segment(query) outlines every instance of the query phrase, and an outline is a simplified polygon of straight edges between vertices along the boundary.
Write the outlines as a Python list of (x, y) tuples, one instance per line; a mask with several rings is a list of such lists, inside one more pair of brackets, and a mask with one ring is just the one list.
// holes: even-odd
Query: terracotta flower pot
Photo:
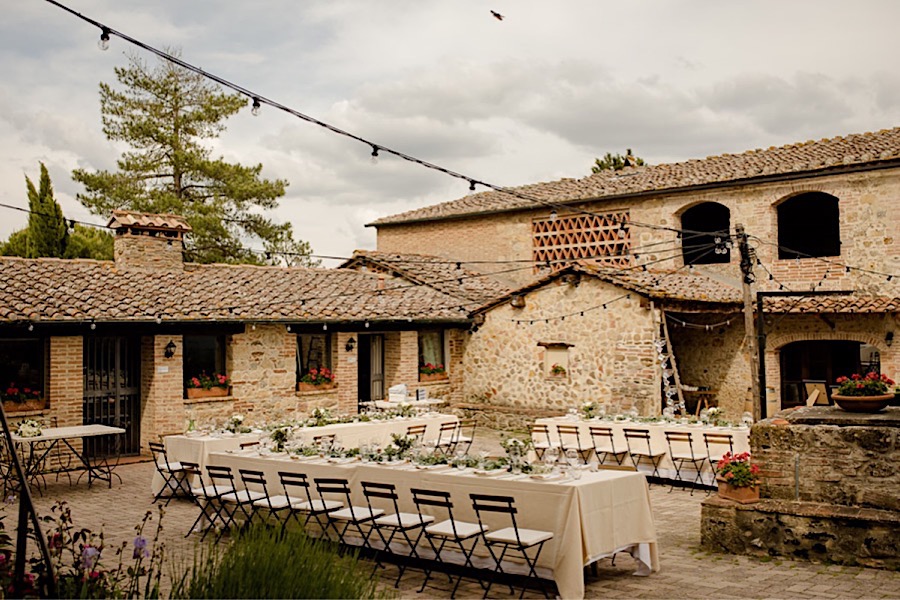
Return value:
[(839, 407), (844, 410), (849, 412), (866, 413), (875, 413), (884, 409), (894, 398), (894, 393), (875, 396), (845, 396), (836, 394), (832, 394), (832, 398)]
[(734, 486), (719, 476), (717, 479), (718, 485), (718, 493), (719, 497), (737, 502), (743, 504), (748, 504), (758, 502), (760, 497), (759, 485), (749, 486)]
[(209, 389), (197, 388), (187, 388), (187, 399), (194, 399), (216, 397), (224, 397), (229, 395), (229, 388), (214, 387)]
[(450, 379), (447, 373), (433, 373), (429, 374), (419, 373), (419, 382), (427, 382), (442, 381)]

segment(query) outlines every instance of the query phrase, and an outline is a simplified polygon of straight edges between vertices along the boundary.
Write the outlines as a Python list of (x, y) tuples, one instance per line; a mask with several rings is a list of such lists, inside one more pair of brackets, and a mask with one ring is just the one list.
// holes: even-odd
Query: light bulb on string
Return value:
[(558, 213), (556, 209), (552, 209), (550, 213), (549, 217), (551, 221), (556, 221), (558, 217)]
[(475, 182), (474, 180), (470, 179), (469, 182), (469, 194), (474, 193), (476, 189)]
[(254, 97), (252, 103), (251, 114), (254, 116), (259, 116), (261, 109), (261, 104), (258, 98)]
[(371, 156), (370, 160), (372, 164), (378, 164), (379, 148), (377, 145), (373, 145), (372, 148)]
[(97, 43), (99, 49), (103, 51), (107, 51), (109, 47), (110, 35), (110, 31), (107, 27), (102, 28), (100, 37)]

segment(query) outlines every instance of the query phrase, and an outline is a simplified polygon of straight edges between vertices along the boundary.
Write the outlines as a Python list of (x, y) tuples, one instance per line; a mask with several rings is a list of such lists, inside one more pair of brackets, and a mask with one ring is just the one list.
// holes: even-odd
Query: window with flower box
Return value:
[(317, 372), (324, 368), (330, 371), (332, 366), (331, 336), (326, 334), (297, 334), (296, 373), (297, 382), (300, 383), (302, 378), (313, 370)]
[(183, 350), (184, 360), (183, 371), (186, 388), (190, 379), (204, 373), (209, 376), (216, 374), (227, 375), (226, 370), (225, 352), (226, 348), (226, 335), (184, 335), (183, 340)]
[(48, 345), (46, 340), (38, 338), (16, 339), (0, 339), (0, 397), (4, 401), (24, 405), (46, 400), (46, 378), (44, 366), (48, 361)]
[(439, 329), (419, 330), (418, 337), (418, 357), (419, 377), (420, 381), (447, 378), (444, 344), (444, 331)]

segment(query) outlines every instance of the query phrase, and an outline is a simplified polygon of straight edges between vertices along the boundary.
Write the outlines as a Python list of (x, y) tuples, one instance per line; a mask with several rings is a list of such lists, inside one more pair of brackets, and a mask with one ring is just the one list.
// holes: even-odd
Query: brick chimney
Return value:
[(120, 210), (115, 210), (107, 226), (115, 230), (114, 255), (116, 266), (123, 269), (165, 271), (182, 271), (184, 267), (183, 255), (184, 245), (184, 235), (193, 230), (183, 217), (169, 214), (152, 214)]

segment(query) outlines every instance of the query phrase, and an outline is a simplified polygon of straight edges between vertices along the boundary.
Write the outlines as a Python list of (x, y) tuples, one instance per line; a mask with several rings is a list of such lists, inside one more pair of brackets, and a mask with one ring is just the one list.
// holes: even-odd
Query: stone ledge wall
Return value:
[(855, 506), (898, 511), (900, 507), (900, 477), (897, 472), (900, 461), (900, 408), (891, 408), (874, 415), (857, 415), (832, 407), (805, 407), (780, 413), (780, 417), (761, 421), (752, 428), (750, 439), (753, 461), (760, 466), (762, 478), (761, 496), (765, 498), (825, 503), (840, 506)]
[(766, 500), (750, 505), (742, 505), (713, 496), (703, 501), (701, 523), (701, 547), (710, 551), (752, 555), (760, 557), (775, 556), (842, 564), (893, 569), (900, 569), (900, 514), (894, 511), (846, 507), (815, 503)]

